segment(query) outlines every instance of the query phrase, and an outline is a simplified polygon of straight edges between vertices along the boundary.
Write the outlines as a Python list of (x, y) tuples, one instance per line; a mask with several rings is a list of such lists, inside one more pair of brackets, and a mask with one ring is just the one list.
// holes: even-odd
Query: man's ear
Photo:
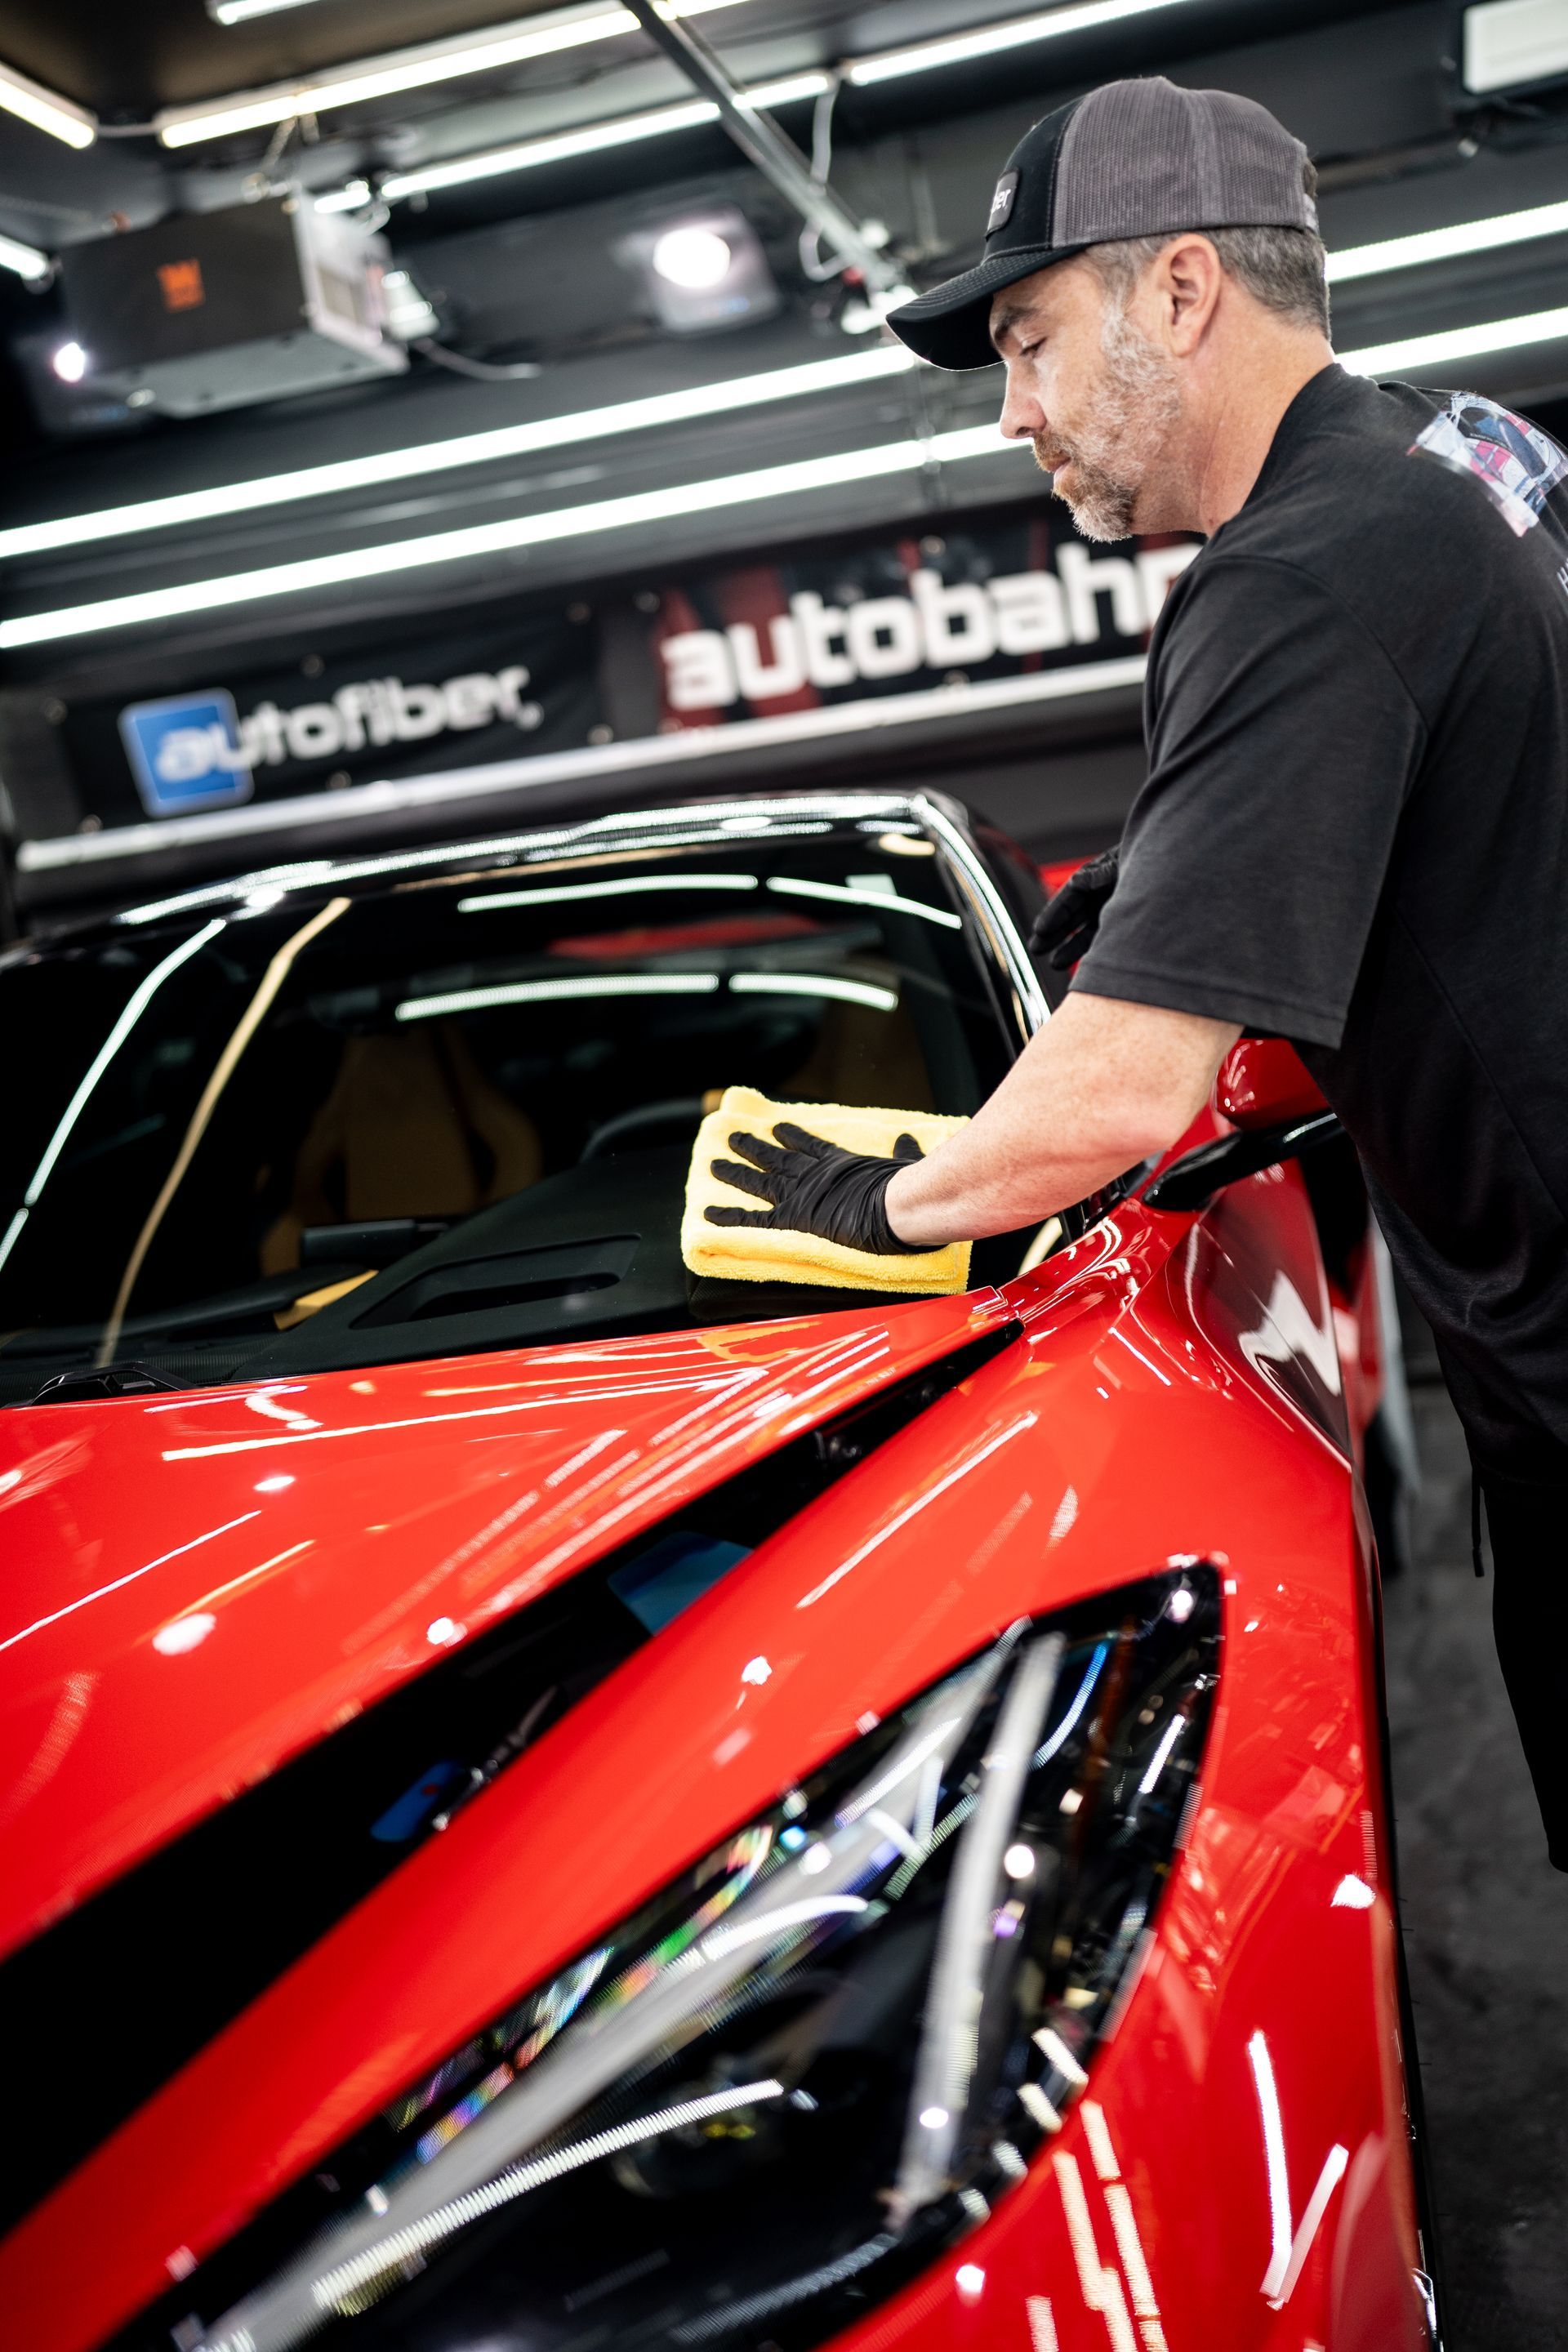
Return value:
[(1208, 326), (1219, 299), (1224, 273), (1216, 250), (1208, 237), (1194, 233), (1176, 238), (1158, 257), (1154, 265), (1154, 291), (1165, 336), (1173, 356), (1186, 358), (1195, 350)]

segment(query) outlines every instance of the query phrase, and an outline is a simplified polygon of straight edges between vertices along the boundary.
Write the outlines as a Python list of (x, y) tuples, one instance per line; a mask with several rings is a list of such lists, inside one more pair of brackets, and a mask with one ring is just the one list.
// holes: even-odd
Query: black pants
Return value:
[(1550, 1860), (1556, 1868), (1568, 1872), (1568, 1484), (1527, 1485), (1484, 1475), (1481, 1481), (1494, 1573), (1493, 1622), (1500, 1663), (1545, 1826)]

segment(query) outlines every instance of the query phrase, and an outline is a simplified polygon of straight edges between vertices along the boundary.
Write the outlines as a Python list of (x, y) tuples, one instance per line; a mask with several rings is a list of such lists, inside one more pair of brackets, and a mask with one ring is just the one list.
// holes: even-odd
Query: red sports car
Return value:
[(972, 1112), (1047, 1010), (1022, 941), (1040, 884), (1023, 856), (940, 796), (849, 791), (617, 814), (516, 836), (279, 869), (132, 908), (10, 954), (0, 970), (10, 1087), (0, 1154), (1, 1939), (11, 2133), (0, 2307), (17, 2352), (1414, 2352), (1437, 2339), (1415, 2175), (1384, 1784), (1370, 1487), (1386, 1487), (1386, 1309), (1354, 1160), (1286, 1047), (1244, 1044), (1183, 1150), (1044, 1227), (978, 1245), (968, 1295), (920, 1299), (691, 1278), (677, 1237), (690, 1141), (713, 1088), (746, 1082), (778, 1098)]

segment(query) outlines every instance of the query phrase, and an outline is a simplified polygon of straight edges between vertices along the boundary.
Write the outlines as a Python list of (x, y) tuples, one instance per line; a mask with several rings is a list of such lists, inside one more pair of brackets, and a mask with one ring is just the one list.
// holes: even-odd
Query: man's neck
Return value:
[(1216, 354), (1208, 398), (1201, 400), (1189, 429), (1184, 461), (1173, 472), (1182, 484), (1183, 521), (1165, 520), (1160, 527), (1196, 529), (1208, 538), (1240, 510), (1255, 487), (1284, 415), (1304, 386), (1333, 362), (1332, 351), (1324, 337), (1293, 334), (1274, 339), (1262, 351), (1254, 343), (1227, 363)]

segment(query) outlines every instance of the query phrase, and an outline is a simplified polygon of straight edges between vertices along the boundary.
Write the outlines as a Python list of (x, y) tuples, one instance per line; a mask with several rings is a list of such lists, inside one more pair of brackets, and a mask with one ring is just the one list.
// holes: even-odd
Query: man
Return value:
[(1151, 772), (1129, 818), (1120, 856), (1076, 877), (1042, 919), (1045, 942), (1080, 959), (1069, 995), (966, 1130), (922, 1162), (856, 1158), (793, 1129), (736, 1173), (770, 1208), (709, 1212), (722, 1221), (782, 1223), (877, 1251), (921, 1249), (1034, 1223), (1180, 1138), (1242, 1031), (1293, 1040), (1357, 1145), (1389, 1247), (1434, 1329), (1489, 1507), (1498, 1646), (1558, 1868), (1568, 1869), (1568, 1582), (1561, 1564), (1568, 1512), (1568, 532), (1551, 496), (1568, 462), (1545, 434), (1479, 396), (1373, 385), (1334, 364), (1309, 158), (1279, 123), (1250, 100), (1152, 79), (1107, 85), (1048, 116), (1020, 142), (997, 184), (980, 266), (897, 311), (889, 323), (920, 355), (949, 369), (1005, 362), (1004, 433), (1027, 439), (1088, 537), (1195, 530), (1209, 542), (1172, 590), (1150, 648), (1145, 711)]

